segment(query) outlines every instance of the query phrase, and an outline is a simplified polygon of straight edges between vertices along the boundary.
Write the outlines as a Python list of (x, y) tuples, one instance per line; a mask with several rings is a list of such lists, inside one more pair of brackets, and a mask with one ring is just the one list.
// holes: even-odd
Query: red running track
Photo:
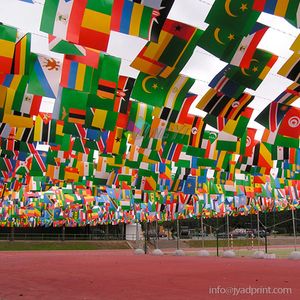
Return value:
[[(136, 256), (130, 251), (124, 250), (116, 251), (60, 251), (0, 252), (0, 300), (21, 299), (57, 300), (95, 299), (108, 300), (161, 299), (165, 300), (200, 299), (300, 299), (300, 262), (280, 259), (272, 260), (257, 260), (250, 258), (225, 258), (188, 256), (184, 257), (170, 256), (159, 257), (150, 255)], [(251, 296), (249, 286), (253, 288), (261, 287), (268, 288), (290, 288), (292, 293), (283, 295), (265, 294)], [(230, 287), (243, 288), (244, 294), (236, 297), (224, 295), (224, 289)], [(214, 295), (209, 293), (209, 288), (215, 287)], [(233, 294), (232, 290), (226, 291)]]

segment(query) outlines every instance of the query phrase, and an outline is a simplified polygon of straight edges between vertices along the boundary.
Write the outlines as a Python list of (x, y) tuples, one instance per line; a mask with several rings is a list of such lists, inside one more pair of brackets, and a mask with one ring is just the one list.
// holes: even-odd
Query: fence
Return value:
[[(122, 234), (105, 234), (101, 233), (101, 234), (96, 233), (86, 234), (75, 234), (53, 233), (17, 233), (12, 232), (8, 233), (0, 233), (0, 240), (11, 240), (9, 241), (16, 240), (48, 240), (49, 241), (54, 240), (52, 241), (59, 240), (125, 240), (125, 236)], [(126, 239), (135, 239), (135, 235), (126, 234)]]

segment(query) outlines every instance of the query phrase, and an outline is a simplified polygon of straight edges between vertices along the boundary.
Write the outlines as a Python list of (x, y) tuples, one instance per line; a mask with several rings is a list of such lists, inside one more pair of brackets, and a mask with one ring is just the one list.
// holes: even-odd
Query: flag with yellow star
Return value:
[(247, 69), (241, 67), (241, 68), (235, 66), (231, 66), (227, 70), (226, 75), (227, 77), (243, 86), (256, 90), (263, 80), (267, 75), (279, 57), (270, 52), (259, 49), (256, 50), (252, 58), (250, 63), (250, 67)]
[(215, 1), (210, 11), (205, 20), (205, 22), (211, 25), (215, 25), (217, 21), (222, 20), (224, 27), (232, 29), (238, 29), (239, 35), (247, 35), (251, 29), (254, 25), (261, 12), (253, 11), (252, 8), (254, 0), (238, 0), (234, 1), (228, 0), (218, 0), (220, 1)]

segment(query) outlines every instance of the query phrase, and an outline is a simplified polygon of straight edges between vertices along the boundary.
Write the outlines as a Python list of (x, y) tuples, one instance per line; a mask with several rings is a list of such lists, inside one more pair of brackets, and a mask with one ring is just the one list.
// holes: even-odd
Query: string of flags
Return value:
[[(209, 27), (205, 30), (167, 18), (174, 1), (160, 0), (105, 0), (45, 0), (40, 26), (40, 30), (48, 34), (49, 50), (64, 55), (62, 60), (31, 52), (31, 33), (21, 34), (16, 28), (0, 23), (0, 195), (0, 221), (3, 226), (74, 225), (127, 222), (146, 220), (165, 220), (189, 217), (245, 214), (263, 210), (279, 210), (298, 207), (300, 191), (300, 109), (292, 105), (300, 96), (299, 58), (300, 54), (300, 34), (290, 48), (293, 53), (277, 73), (293, 82), (254, 119), (265, 128), (261, 139), (256, 139), (256, 129), (248, 126), (253, 110), (249, 105), (255, 97), (245, 89), (257, 90), (278, 59), (276, 54), (256, 48), (269, 27), (256, 22), (261, 12), (270, 13), (284, 18), (299, 29), (300, 1), (266, 1), (246, 0), (242, 3), (225, 0), (215, 1), (205, 20)], [(195, 106), (208, 114), (204, 118), (188, 113), (197, 96), (190, 92), (195, 80), (180, 73), (194, 52), (199, 46), (228, 64), (210, 81), (208, 91)], [(111, 30), (148, 40), (131, 64), (139, 72), (137, 78), (131, 78), (120, 74), (121, 58), (109, 55), (107, 51)], [(52, 98), (54, 102), (53, 113), (39, 111), (44, 97)], [(208, 129), (207, 125), (213, 126), (214, 131)]]

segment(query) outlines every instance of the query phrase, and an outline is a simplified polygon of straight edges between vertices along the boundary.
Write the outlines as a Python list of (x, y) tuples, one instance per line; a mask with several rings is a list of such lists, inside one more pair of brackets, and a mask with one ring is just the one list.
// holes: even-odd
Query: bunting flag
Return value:
[(299, 28), (300, 24), (299, 15), (300, 5), (300, 1), (298, 0), (293, 1), (291, 0), (266, 0), (258, 1), (260, 0), (255, 0), (252, 8), (254, 10), (267, 13), (282, 17), (295, 26)]
[(32, 34), (28, 33), (19, 39), (20, 40), (16, 43), (15, 48), (13, 61), (12, 72), (15, 74), (24, 75), (28, 75), (29, 73), (30, 60), (31, 46), (31, 35)]
[(80, 26), (83, 18), (84, 10), (88, 1), (89, 0), (50, 0), (46, 0), (44, 5), (41, 22), (40, 30), (42, 31), (71, 42), (78, 43), (79, 41)]
[(253, 7), (254, 0), (247, 0), (242, 2), (238, 1), (238, 2), (234, 1), (222, 0), (214, 3), (207, 16), (205, 22), (212, 25), (221, 20), (226, 27), (232, 29), (239, 28), (239, 34), (242, 35), (248, 34), (253, 27), (259, 17), (260, 13), (252, 10), (252, 5)]
[(85, 56), (86, 54), (86, 50), (83, 46), (72, 43), (65, 40), (61, 38), (49, 34), (48, 36), (49, 50), (55, 52), (68, 55), (72, 55)]
[(286, 62), (281, 68), (277, 73), (289, 79), (298, 83), (300, 83), (300, 54), (296, 53), (294, 53)]
[(17, 36), (17, 29), (9, 26), (4, 25), (0, 22), (0, 74), (3, 73), (7, 74), (11, 73), (11, 69), (13, 60), (15, 45), (16, 40)]
[(148, 42), (138, 55), (136, 59), (131, 63), (131, 66), (144, 73), (154, 76), (158, 76), (165, 78), (169, 77), (171, 75), (178, 75), (191, 56), (203, 31), (186, 24), (171, 20), (166, 20), (158, 40), (158, 43)]
[(37, 55), (33, 55), (33, 66), (29, 74), (29, 80), (28, 91), (29, 93), (38, 95), (52, 98), (56, 98), (58, 94), (59, 86), (59, 81), (61, 77), (61, 70), (62, 72), (61, 62), (53, 58), (45, 56)]
[(81, 20), (79, 35), (79, 40), (74, 42), (84, 46), (103, 51), (106, 51), (108, 46), (110, 31), (112, 10), (114, 1), (112, 0), (108, 0), (103, 2), (100, 6), (97, 0), (84, 0), (80, 5), (84, 6), (84, 10), (82, 19), (77, 20), (80, 22)]
[(273, 132), (277, 129), (280, 123), (284, 117), (291, 107), (274, 101), (268, 105), (257, 117), (255, 121), (259, 123), (268, 129)]
[(151, 105), (155, 107), (160, 107), (164, 106), (165, 102), (174, 103), (172, 102), (183, 100), (189, 90), (193, 84), (195, 80), (181, 75), (165, 79), (158, 77), (151, 76), (143, 73), (140, 73), (136, 80), (132, 93), (131, 97), (140, 101)]
[(94, 68), (78, 62), (70, 60), (65, 58), (63, 63), (62, 70), (61, 80), (60, 85), (63, 87), (73, 89), (80, 91), (92, 93), (96, 93), (97, 87), (97, 78), (95, 75), (95, 70)]
[(278, 133), (280, 135), (287, 136), (292, 138), (299, 139), (300, 135), (300, 109), (295, 107), (291, 107), (285, 114), (283, 117), (281, 122), (279, 126)]
[(232, 119), (236, 120), (240, 114), (253, 100), (254, 96), (244, 93), (240, 95), (237, 99), (233, 98), (230, 98), (214, 89), (210, 89), (201, 99), (196, 106), (199, 109), (203, 110), (209, 114), (227, 119)]

